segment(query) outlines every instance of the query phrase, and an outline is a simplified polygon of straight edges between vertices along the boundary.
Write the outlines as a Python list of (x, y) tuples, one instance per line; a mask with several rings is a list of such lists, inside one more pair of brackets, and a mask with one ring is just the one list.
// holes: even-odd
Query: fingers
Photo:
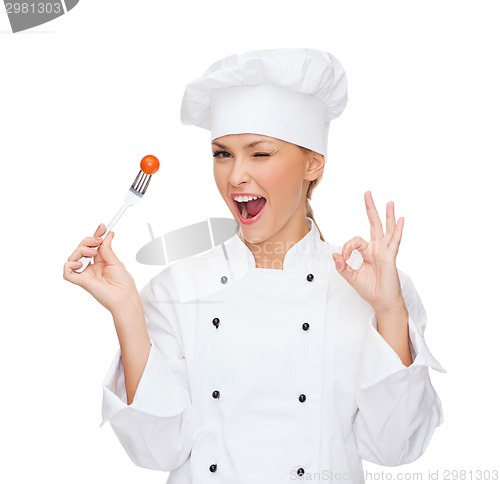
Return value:
[(78, 261), (68, 261), (64, 263), (63, 272), (63, 278), (68, 281), (78, 285), (82, 285), (81, 284), (80, 274), (73, 272), (82, 266), (82, 262)]
[(355, 270), (350, 267), (342, 255), (338, 253), (332, 253), (332, 256), (335, 263), (336, 268), (339, 274), (352, 286), (354, 286), (358, 272), (358, 270)]
[(101, 223), (96, 230), (94, 234), (94, 237), (100, 237), (105, 233), (106, 229), (105, 225)]
[(104, 224), (100, 224), (94, 233), (94, 237), (86, 237), (68, 258), (63, 268), (63, 278), (73, 283), (80, 285), (83, 281), (83, 273), (81, 274), (73, 272), (78, 269), (83, 265), (80, 260), (82, 257), (97, 258), (99, 253), (97, 249), (102, 243), (101, 235), (105, 232), (106, 228)]
[(346, 262), (349, 259), (353, 251), (356, 250), (362, 254), (365, 251), (369, 244), (366, 240), (358, 236), (357, 236), (345, 243), (342, 249), (342, 255)]
[(115, 234), (111, 231), (104, 239), (100, 247), (98, 252), (103, 262), (104, 262), (108, 265), (121, 264), (121, 262), (115, 254), (112, 249), (111, 244), (113, 240)]
[(357, 236), (347, 242), (342, 249), (342, 254), (334, 253), (332, 255), (336, 268), (339, 273), (350, 285), (354, 286), (359, 270), (352, 269), (347, 262), (351, 255), (353, 250), (356, 250), (362, 254), (363, 254), (369, 245), (367, 241), (358, 236)]
[(394, 203), (391, 201), (387, 203), (386, 212), (386, 233), (385, 238), (389, 240), (393, 239), (392, 238), (395, 226)]
[(100, 246), (103, 240), (98, 237), (86, 237), (70, 256), (67, 261), (75, 261), (79, 259), (83, 256), (94, 257), (97, 251), (96, 248)]
[(371, 240), (375, 238), (383, 238), (387, 244), (387, 245), (393, 252), (397, 253), (401, 241), (404, 222), (404, 218), (400, 218), (396, 224), (394, 201), (390, 201), (387, 203), (386, 210), (386, 231), (384, 236), (383, 228), (370, 192), (369, 191), (365, 193), (365, 204), (366, 206), (371, 228), (370, 234)]
[(367, 212), (368, 217), (370, 224), (370, 236), (371, 240), (384, 237), (382, 224), (376, 208), (370, 191), (367, 191), (364, 195), (365, 205)]
[(384, 238), (390, 250), (395, 254), (397, 254), (402, 236), (402, 234), (404, 223), (404, 219), (405, 218), (401, 217), (396, 224), (394, 204), (392, 201), (388, 202), (386, 210), (386, 233)]
[(398, 252), (399, 248), (402, 237), (402, 234), (405, 220), (402, 216), (398, 221), (395, 228), (392, 240), (389, 245), (389, 247), (396, 255)]

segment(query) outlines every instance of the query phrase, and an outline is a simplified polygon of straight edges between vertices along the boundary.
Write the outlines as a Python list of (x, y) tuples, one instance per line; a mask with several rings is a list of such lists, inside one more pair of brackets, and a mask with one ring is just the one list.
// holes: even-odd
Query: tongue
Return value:
[(262, 197), (255, 200), (250, 201), (246, 202), (246, 206), (248, 214), (253, 217), (254, 216), (258, 214), (262, 209), (265, 203), (266, 203), (266, 199)]

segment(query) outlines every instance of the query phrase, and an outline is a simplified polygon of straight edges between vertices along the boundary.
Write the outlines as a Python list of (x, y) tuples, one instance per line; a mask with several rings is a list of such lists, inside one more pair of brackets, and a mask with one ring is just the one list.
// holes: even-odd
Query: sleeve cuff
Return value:
[(116, 354), (103, 382), (102, 420), (100, 427), (107, 421), (111, 419), (119, 412), (126, 408), (131, 408), (147, 414), (159, 417), (168, 417), (181, 414), (190, 404), (190, 396), (187, 390), (179, 383), (187, 380), (187, 371), (185, 359), (168, 360), (153, 342), (145, 368), (132, 403), (128, 406), (120, 349)]
[(360, 384), (360, 388), (368, 388), (397, 373), (402, 372), (412, 375), (420, 373), (418, 367), (430, 367), (439, 372), (446, 373), (446, 371), (432, 354), (428, 348), (423, 336), (410, 314), (408, 319), (409, 328), (410, 346), (413, 362), (410, 366), (406, 367), (393, 349), (380, 334), (377, 329), (377, 322), (374, 312), (370, 317), (370, 322), (365, 339), (363, 351), (363, 358), (364, 362), (361, 369)]

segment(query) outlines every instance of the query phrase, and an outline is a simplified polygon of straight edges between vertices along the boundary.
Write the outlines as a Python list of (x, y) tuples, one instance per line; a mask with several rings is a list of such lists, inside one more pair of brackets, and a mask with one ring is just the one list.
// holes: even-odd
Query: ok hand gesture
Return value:
[[(402, 236), (404, 221), (402, 216), (396, 223), (393, 202), (388, 202), (386, 210), (386, 230), (385, 234), (376, 208), (370, 192), (364, 194), (365, 204), (370, 225), (370, 243), (358, 236), (353, 238), (344, 244), (342, 254), (336, 253), (332, 254), (338, 272), (358, 293), (365, 300), (372, 306), (376, 313), (386, 313), (403, 308), (404, 304), (398, 273), (396, 267), (396, 258)], [(352, 269), (346, 262), (349, 258), (353, 250), (357, 250), (362, 256), (363, 262), (358, 270)]]

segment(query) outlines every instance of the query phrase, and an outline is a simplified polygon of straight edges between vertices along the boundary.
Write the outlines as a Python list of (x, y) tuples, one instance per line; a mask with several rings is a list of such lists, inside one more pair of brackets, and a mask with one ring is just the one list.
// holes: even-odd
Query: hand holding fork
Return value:
[[(124, 303), (133, 290), (136, 294), (135, 282), (111, 249), (111, 243), (114, 234), (108, 235), (127, 208), (138, 203), (148, 188), (151, 177), (159, 168), (159, 163), (156, 157), (149, 155), (141, 160), (141, 170), (125, 195), (123, 205), (107, 226), (100, 224), (92, 237), (88, 237), (83, 240), (64, 265), (64, 279), (81, 286), (89, 292), (110, 311)], [(110, 285), (122, 290), (109, 292)], [(94, 264), (88, 265), (94, 258)]]

